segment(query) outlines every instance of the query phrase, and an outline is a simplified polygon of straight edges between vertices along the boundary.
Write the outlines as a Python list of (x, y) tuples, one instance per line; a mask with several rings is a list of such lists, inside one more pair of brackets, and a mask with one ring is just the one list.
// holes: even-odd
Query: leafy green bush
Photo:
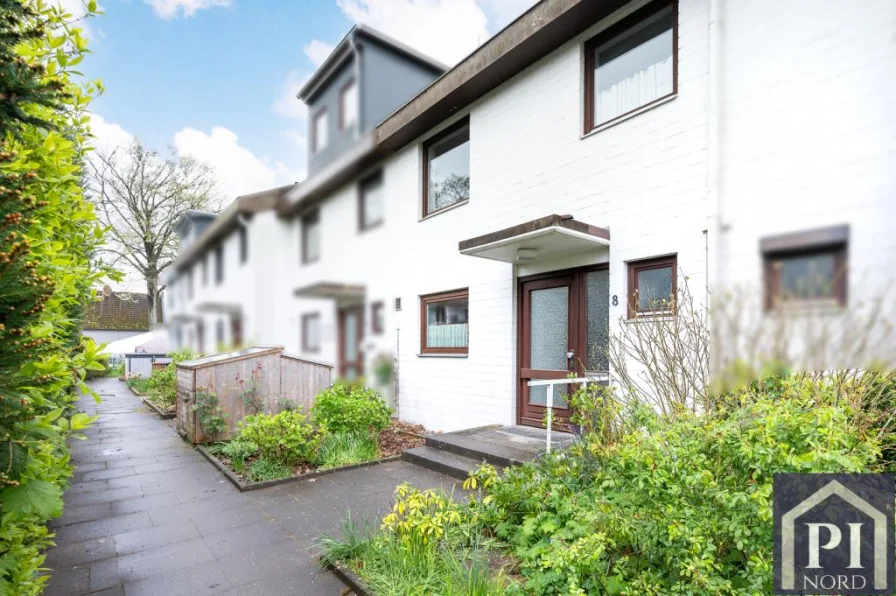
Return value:
[(648, 422), (646, 431), (626, 433), (620, 442), (608, 446), (599, 435), (579, 443), (566, 452), (554, 453), (524, 466), (509, 468), (502, 479), (486, 468), (478, 474), (490, 484), (483, 493), (490, 497), (472, 505), (477, 519), (509, 544), (526, 580), (525, 592), (541, 594), (698, 594), (721, 593), (744, 594), (770, 593), (772, 580), (772, 475), (779, 472), (862, 472), (873, 466), (878, 455), (876, 444), (862, 440), (850, 422), (848, 407), (819, 404), (803, 385), (784, 382), (777, 397), (754, 396), (752, 402), (721, 417), (683, 414), (674, 421)]
[(311, 415), (314, 421), (329, 432), (337, 433), (380, 432), (391, 423), (391, 411), (378, 393), (371, 389), (338, 383), (318, 394), (311, 409)]
[(322, 468), (331, 468), (344, 466), (376, 460), (378, 453), (378, 447), (376, 441), (367, 433), (336, 433), (325, 435), (322, 441), (317, 454), (317, 465)]
[(314, 461), (321, 437), (319, 431), (307, 420), (306, 416), (294, 411), (284, 411), (274, 415), (263, 414), (251, 415), (238, 423), (239, 432), (238, 439), (250, 442), (257, 446), (262, 457), (288, 465), (297, 463)]
[(259, 482), (278, 479), (290, 476), (292, 474), (292, 470), (281, 462), (263, 457), (255, 461), (249, 466), (247, 475), (250, 481), (255, 482)]
[(136, 391), (144, 394), (149, 391), (150, 381), (148, 377), (135, 376), (131, 376), (125, 381), (127, 385)]
[[(51, 536), (44, 524), (62, 511), (62, 492), (72, 472), (67, 445), (73, 433), (86, 427), (93, 419), (74, 410), (75, 401), (91, 391), (83, 382), (88, 372), (104, 369), (94, 342), (80, 339), (80, 325), (94, 285), (110, 272), (95, 259), (104, 234), (81, 187), (88, 137), (86, 109), (98, 86), (83, 81), (77, 70), (86, 52), (86, 40), (70, 16), (55, 3), (28, 0), (0, 2), (0, 265), (0, 502), (0, 594), (32, 596), (40, 592), (48, 578), (40, 572)], [(93, 2), (86, 6), (88, 18), (97, 10)]]
[(148, 399), (161, 408), (168, 408), (176, 404), (176, 367), (178, 363), (194, 359), (199, 355), (189, 349), (184, 349), (168, 354), (172, 361), (161, 370), (153, 371), (148, 379), (145, 390), (149, 394)]

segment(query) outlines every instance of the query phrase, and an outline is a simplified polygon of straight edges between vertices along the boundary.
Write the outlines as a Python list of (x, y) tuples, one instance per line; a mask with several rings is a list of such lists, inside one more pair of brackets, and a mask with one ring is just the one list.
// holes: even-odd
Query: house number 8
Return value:
[(617, 295), (613, 295), (612, 298), (612, 304), (613, 306), (617, 306), (618, 304), (618, 297)]

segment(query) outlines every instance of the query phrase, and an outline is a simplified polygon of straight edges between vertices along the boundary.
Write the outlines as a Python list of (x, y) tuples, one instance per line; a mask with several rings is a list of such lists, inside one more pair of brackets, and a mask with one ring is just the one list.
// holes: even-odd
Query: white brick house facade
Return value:
[[(297, 298), (296, 289), (331, 282), (363, 287), (363, 294), (347, 301), (363, 304), (365, 372), (379, 354), (394, 354), (398, 373), (397, 403), (401, 418), (438, 431), (518, 422), (520, 277), (602, 263), (609, 264), (610, 325), (624, 324), (629, 287), (628, 261), (676, 254), (678, 269), (697, 298), (742, 285), (762, 292), (763, 263), (759, 248), (762, 238), (828, 226), (849, 225), (847, 299), (852, 303), (879, 292), (896, 270), (896, 173), (896, 121), (888, 113), (894, 97), (896, 9), (891, 1), (871, 0), (857, 10), (853, 2), (678, 0), (677, 5), (677, 94), (672, 98), (603, 129), (583, 135), (585, 41), (648, 3), (632, 2), (573, 37), (436, 126), (385, 155), (313, 205), (319, 210), (321, 255), (315, 263), (301, 264), (300, 217), (258, 213), (249, 223), (251, 278), (238, 277), (210, 290), (222, 301), (244, 304), (246, 339), (335, 364), (339, 361), (337, 307), (347, 300)], [(550, 214), (572, 214), (575, 220), (610, 230), (610, 245), (530, 264), (512, 264), (461, 255), (458, 242), (540, 218)], [(423, 141), (462, 118), (470, 118), (470, 197), (467, 203), (425, 218), (422, 211)], [(466, 355), (421, 354), (421, 295), (463, 288), (469, 289), (469, 347)], [(381, 168), (386, 207), (383, 225), (363, 232), (358, 227), (358, 179)], [(303, 353), (301, 320), (308, 313), (320, 313), (320, 349)], [(382, 302), (385, 328), (374, 333), (370, 305)]]

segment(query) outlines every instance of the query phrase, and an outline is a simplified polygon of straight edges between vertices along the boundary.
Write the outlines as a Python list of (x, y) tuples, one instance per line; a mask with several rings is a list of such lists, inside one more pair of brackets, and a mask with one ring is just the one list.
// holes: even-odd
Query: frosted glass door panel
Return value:
[(609, 323), (609, 270), (601, 270), (587, 273), (585, 277), (586, 305), (586, 319), (587, 323), (586, 336), (586, 353), (583, 359), (586, 363), (586, 370), (593, 372), (605, 372), (609, 369), (607, 356)]
[[(569, 286), (532, 290), (530, 294), (530, 357), (529, 368), (541, 370), (566, 370), (568, 366), (567, 354), (569, 347)], [(547, 387), (531, 387), (529, 393), (530, 404), (546, 406)], [(565, 407), (565, 390), (555, 392), (555, 406)]]

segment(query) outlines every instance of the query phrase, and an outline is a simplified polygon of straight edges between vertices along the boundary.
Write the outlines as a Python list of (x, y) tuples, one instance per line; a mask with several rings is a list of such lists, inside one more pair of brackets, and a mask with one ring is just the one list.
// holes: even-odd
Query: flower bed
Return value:
[(238, 434), (229, 441), (198, 447), (201, 453), (214, 464), (241, 490), (250, 490), (297, 479), (307, 479), (334, 471), (369, 465), (398, 458), (403, 450), (423, 444), (422, 428), (391, 419), (391, 412), (377, 393), (369, 389), (337, 384), (318, 395), (309, 416), (287, 409), (275, 414), (253, 414), (238, 423)]

